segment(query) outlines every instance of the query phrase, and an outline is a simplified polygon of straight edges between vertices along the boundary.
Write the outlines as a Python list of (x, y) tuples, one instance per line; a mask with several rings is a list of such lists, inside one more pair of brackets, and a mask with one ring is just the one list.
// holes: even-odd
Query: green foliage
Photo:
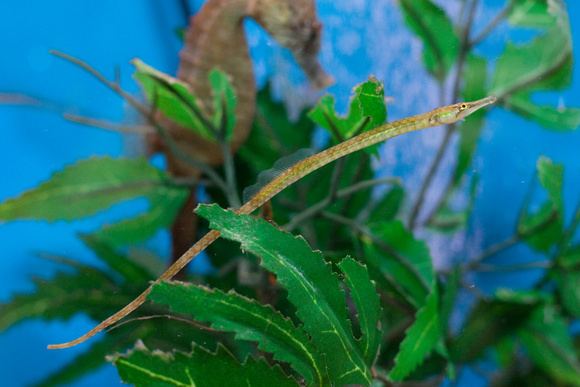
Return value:
[(320, 353), (314, 348), (306, 334), (289, 320), (270, 307), (265, 306), (234, 292), (225, 293), (216, 289), (210, 289), (202, 286), (186, 285), (178, 283), (163, 283), (155, 286), (149, 298), (154, 302), (168, 305), (173, 312), (191, 316), (198, 321), (211, 323), (211, 327), (223, 331), (234, 332), (239, 340), (257, 341), (259, 349), (272, 353), (276, 360), (287, 362), (310, 384), (322, 385), (326, 376), (325, 365)]
[(431, 0), (401, 0), (400, 4), (405, 18), (405, 22), (423, 43), (423, 61), (428, 72), (440, 81), (443, 81), (456, 60), (459, 52), (459, 40), (454, 27), (450, 19), (440, 7), (436, 6)]
[(442, 334), (438, 309), (438, 294), (435, 290), (427, 298), (425, 305), (422, 306), (417, 313), (415, 322), (411, 326), (405, 333), (405, 338), (401, 343), (399, 352), (395, 359), (395, 365), (389, 375), (392, 380), (397, 381), (404, 380), (429, 354), (433, 350), (440, 339)]
[[(549, 251), (552, 246), (562, 238), (563, 226), (563, 201), (562, 196), (563, 174), (563, 166), (554, 163), (546, 157), (543, 157), (538, 160), (537, 167), (537, 173), (540, 184), (545, 190), (547, 194), (547, 199), (543, 204), (536, 212), (530, 213), (526, 210), (522, 215), (518, 227), (518, 232), (522, 235), (533, 234), (526, 238), (526, 242), (535, 249), (541, 251)], [(537, 230), (533, 233), (529, 230)]]
[(380, 274), (386, 278), (390, 285), (403, 295), (407, 301), (416, 307), (422, 306), (434, 282), (434, 275), (431, 258), (426, 244), (415, 239), (412, 233), (407, 230), (399, 220), (390, 222), (378, 223), (371, 225), (371, 232), (379, 241), (368, 239), (364, 240), (365, 255), (366, 263), (370, 266), (373, 273)]
[[(329, 95), (323, 96), (315, 107), (308, 114), (309, 118), (317, 124), (326, 129), (339, 141), (353, 137), (361, 129), (370, 130), (384, 123), (387, 118), (387, 112), (385, 104), (384, 89), (383, 84), (376, 79), (371, 77), (369, 80), (357, 86), (354, 90), (354, 96), (351, 98), (349, 111), (346, 117), (340, 118), (335, 111), (335, 101), (333, 96)], [(342, 138), (336, 138), (337, 134)]]
[(562, 304), (569, 314), (577, 318), (580, 318), (580, 288), (578, 285), (580, 282), (580, 246), (576, 245), (566, 249), (566, 251), (559, 257), (558, 257), (554, 274), (557, 282), (560, 296), (562, 300)]
[(107, 157), (85, 159), (55, 174), (47, 181), (18, 197), (0, 204), (0, 219), (6, 221), (20, 219), (34, 219), (51, 221), (60, 220), (72, 220), (92, 215), (101, 210), (105, 209), (118, 202), (140, 196), (149, 197), (156, 195), (164, 196), (173, 194), (173, 190), (184, 191), (179, 188), (170, 185), (166, 174), (152, 166), (143, 159), (114, 159)]
[(215, 205), (198, 207), (197, 213), (210, 221), (210, 226), (219, 231), (223, 237), (240, 243), (242, 250), (250, 252), (258, 256), (262, 266), (275, 274), (278, 282), (287, 289), (289, 299), (297, 309), (297, 315), (304, 323), (303, 328), (311, 337), (314, 344), (332, 358), (327, 360), (328, 371), (331, 379), (340, 384), (367, 383), (371, 380), (370, 371), (360, 350), (354, 339), (350, 323), (346, 315), (346, 307), (344, 295), (339, 286), (339, 281), (325, 262), (320, 252), (313, 252), (304, 239), (283, 233), (267, 222), (247, 216), (238, 216)]
[(550, 303), (546, 303), (541, 307), (536, 308), (525, 325), (517, 334), (521, 339), (524, 347), (533, 362), (556, 380), (562, 383), (576, 386), (580, 386), (580, 364), (568, 329), (568, 325), (564, 318), (560, 315), (556, 307)]
[[(191, 130), (195, 133), (212, 142), (218, 141), (219, 131), (223, 130), (225, 140), (231, 139), (236, 120), (235, 111), (237, 104), (234, 90), (227, 74), (215, 69), (210, 72), (208, 81), (212, 91), (213, 99), (212, 112), (205, 111), (194, 94), (186, 83), (159, 71), (146, 64), (137, 58), (133, 63), (137, 70), (134, 76), (140, 83), (149, 101), (162, 113), (176, 123)], [(221, 126), (225, 122), (225, 127)]]
[(380, 332), (379, 328), (381, 311), (380, 301), (377, 295), (375, 287), (370, 279), (369, 274), (365, 266), (351, 258), (344, 258), (338, 265), (343, 273), (352, 299), (358, 313), (358, 321), (360, 325), (361, 335), (360, 349), (368, 365), (369, 364), (374, 364), (380, 344)]
[[(224, 131), (226, 141), (231, 140), (236, 122), (235, 112), (237, 104), (236, 95), (228, 75), (221, 71), (214, 69), (209, 74), (209, 81), (213, 96), (213, 116), (212, 116), (214, 127), (219, 128)], [(223, 126), (225, 121), (225, 127), (221, 127)]]
[(118, 356), (112, 360), (116, 366), (123, 381), (137, 385), (190, 386), (273, 386), (297, 386), (296, 382), (285, 376), (279, 367), (271, 367), (263, 360), (248, 358), (242, 364), (237, 360), (224, 348), (220, 346), (215, 354), (198, 347), (189, 354), (179, 352), (169, 353), (150, 351), (145, 348), (140, 347), (123, 356)]

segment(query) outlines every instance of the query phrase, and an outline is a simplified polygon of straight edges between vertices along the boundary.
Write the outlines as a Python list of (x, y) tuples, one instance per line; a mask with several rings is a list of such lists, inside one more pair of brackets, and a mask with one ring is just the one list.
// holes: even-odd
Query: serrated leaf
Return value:
[(354, 94), (351, 100), (348, 114), (344, 117), (339, 117), (335, 110), (335, 102), (334, 97), (330, 95), (326, 95), (321, 98), (317, 104), (308, 114), (309, 118), (313, 120), (316, 124), (324, 128), (330, 132), (333, 137), (336, 136), (331, 126), (334, 126), (343, 139), (351, 138), (368, 117), (368, 121), (363, 129), (366, 131), (371, 130), (385, 122), (387, 118), (387, 113), (384, 96), (384, 85), (376, 79), (372, 77), (367, 81), (356, 86), (354, 90)]
[(141, 196), (146, 196), (158, 193), (164, 193), (175, 188), (167, 186), (167, 178), (165, 174), (142, 159), (115, 159), (107, 157), (100, 157), (80, 161), (56, 173), (47, 181), (17, 197), (6, 201), (0, 205), (0, 220), (31, 219), (38, 219), (50, 221), (59, 220), (73, 220), (91, 215), (121, 201)]
[(136, 69), (134, 76), (136, 80), (140, 83), (148, 100), (156, 104), (155, 108), (176, 123), (188, 129), (209, 141), (216, 142), (216, 135), (206, 124), (203, 119), (208, 120), (208, 113), (201, 108), (200, 103), (188, 85), (180, 80), (157, 70), (138, 59), (131, 61)]
[(516, 93), (505, 102), (505, 107), (510, 110), (527, 118), (537, 122), (546, 128), (556, 130), (565, 131), (577, 129), (580, 125), (580, 108), (575, 108), (557, 107), (546, 105), (538, 105), (532, 102), (530, 95), (526, 93)]
[[(237, 105), (237, 101), (234, 89), (227, 74), (214, 68), (209, 74), (209, 82), (212, 89), (213, 99), (213, 112), (212, 121), (215, 127), (225, 130), (225, 140), (229, 141), (232, 136), (236, 121), (235, 110)], [(226, 123), (225, 128), (220, 128), (222, 122)]]
[(384, 242), (384, 246), (378, 246), (370, 240), (364, 238), (365, 261), (379, 270), (382, 275), (386, 277), (393, 286), (405, 295), (410, 302), (418, 308), (423, 305), (434, 281), (433, 267), (428, 248), (424, 242), (416, 240), (413, 235), (403, 225), (400, 221), (391, 221), (371, 225), (370, 230), (377, 238)]
[(165, 353), (158, 351), (150, 351), (140, 346), (126, 355), (116, 356), (113, 361), (123, 381), (140, 386), (194, 386), (199, 387), (246, 386), (297, 386), (296, 382), (284, 375), (279, 366), (271, 367), (263, 360), (256, 360), (250, 357), (243, 363), (238, 362), (224, 347), (219, 346), (215, 354), (197, 346), (191, 354), (185, 354), (181, 352)]
[(459, 44), (459, 39), (454, 29), (452, 22), (442, 9), (437, 6), (430, 0), (401, 0), (400, 3), (404, 16), (405, 22), (423, 43), (423, 61), (428, 72), (436, 78), (440, 80), (444, 79), (455, 62), (458, 54)]
[(541, 307), (536, 309), (529, 319), (526, 325), (520, 330), (518, 334), (528, 354), (534, 363), (555, 379), (565, 383), (572, 385), (580, 386), (580, 363), (576, 355), (573, 342), (568, 330), (568, 324), (558, 312), (555, 306), (550, 304), (546, 304)]
[(288, 362), (307, 381), (308, 385), (323, 385), (327, 377), (324, 362), (306, 334), (299, 328), (295, 327), (293, 323), (271, 307), (262, 305), (256, 301), (242, 296), (232, 291), (225, 293), (217, 289), (211, 289), (204, 287), (174, 282), (155, 285), (149, 297), (153, 302), (168, 305), (173, 312), (189, 315), (198, 321), (211, 323), (212, 328), (235, 333), (237, 339), (257, 342), (260, 349), (273, 354), (276, 360)]
[(405, 337), (400, 346), (399, 352), (395, 358), (395, 365), (389, 374), (389, 378), (394, 381), (402, 381), (422, 363), (425, 359), (433, 350), (441, 338), (442, 333), (438, 307), (438, 293), (435, 289), (428, 297), (423, 307), (419, 309), (416, 315), (416, 320), (406, 332)]
[(110, 245), (101, 239), (94, 235), (82, 235), (81, 238), (86, 245), (110, 268), (121, 276), (127, 283), (145, 283), (154, 279), (153, 275), (143, 267), (137, 264), (124, 255), (115, 250), (113, 246)]
[(363, 265), (351, 258), (344, 258), (338, 265), (345, 277), (345, 282), (349, 289), (351, 297), (356, 307), (358, 319), (361, 331), (361, 337), (359, 345), (368, 365), (373, 365), (377, 355), (381, 340), (381, 333), (379, 329), (381, 310), (380, 300), (374, 285), (370, 278), (367, 268)]
[(154, 236), (159, 230), (170, 227), (181, 209), (189, 194), (188, 190), (176, 187), (167, 187), (167, 189), (160, 189), (152, 193), (147, 196), (149, 207), (144, 214), (109, 225), (91, 234), (96, 237), (114, 246), (119, 246), (133, 244), (142, 242)]
[(246, 215), (239, 215), (222, 209), (216, 205), (199, 206), (196, 212), (210, 222), (210, 227), (219, 231), (223, 237), (241, 243), (242, 250), (250, 252), (261, 258), (261, 265), (276, 275), (278, 282), (288, 290), (288, 299), (297, 307), (297, 315), (304, 323), (303, 328), (311, 337), (316, 346), (328, 356), (327, 362), (331, 379), (338, 384), (361, 383), (368, 384), (371, 379), (371, 374), (359, 349), (355, 342), (347, 315), (344, 294), (340, 289), (338, 281), (320, 252), (313, 252), (304, 239), (281, 231), (263, 219), (256, 219)]
[[(554, 163), (548, 158), (543, 156), (538, 159), (537, 166), (537, 174), (540, 185), (544, 188), (547, 193), (548, 197), (539, 210), (532, 213), (526, 210), (522, 215), (518, 225), (518, 232), (522, 234), (528, 233), (535, 228), (541, 228), (525, 239), (530, 246), (537, 250), (546, 252), (556, 243), (560, 240), (563, 230), (563, 207), (562, 190), (564, 169), (562, 165)], [(544, 223), (545, 227), (539, 227)]]

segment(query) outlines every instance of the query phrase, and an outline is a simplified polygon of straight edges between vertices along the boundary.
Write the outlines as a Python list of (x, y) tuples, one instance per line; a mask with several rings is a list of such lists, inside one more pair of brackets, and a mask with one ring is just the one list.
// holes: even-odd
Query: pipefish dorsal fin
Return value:
[(245, 188), (243, 192), (243, 199), (244, 203), (248, 201), (259, 192), (262, 188), (273, 180), (286, 170), (294, 165), (298, 162), (316, 153), (312, 148), (302, 148), (291, 154), (284, 156), (277, 160), (271, 168), (261, 172), (258, 175), (256, 183)]

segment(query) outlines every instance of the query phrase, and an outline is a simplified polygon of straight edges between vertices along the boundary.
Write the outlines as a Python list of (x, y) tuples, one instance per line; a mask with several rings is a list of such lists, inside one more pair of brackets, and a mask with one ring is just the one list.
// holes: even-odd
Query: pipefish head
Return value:
[(493, 96), (489, 96), (482, 99), (470, 102), (462, 102), (434, 110), (430, 115), (429, 119), (432, 124), (451, 124), (464, 119), (468, 116), (481, 109), (496, 102), (497, 98)]

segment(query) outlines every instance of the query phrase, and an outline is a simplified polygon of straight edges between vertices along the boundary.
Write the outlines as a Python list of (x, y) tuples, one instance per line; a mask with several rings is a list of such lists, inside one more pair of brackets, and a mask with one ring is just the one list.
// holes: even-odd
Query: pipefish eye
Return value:
[(460, 105), (460, 110), (463, 110), (467, 109), (467, 104), (463, 103)]

